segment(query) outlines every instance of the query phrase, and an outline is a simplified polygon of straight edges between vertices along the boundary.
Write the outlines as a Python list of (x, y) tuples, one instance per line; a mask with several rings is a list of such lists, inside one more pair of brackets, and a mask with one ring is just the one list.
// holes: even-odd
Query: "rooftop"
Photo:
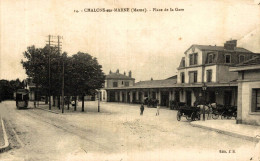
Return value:
[(219, 46), (203, 45), (199, 45), (193, 44), (189, 49), (185, 51), (185, 52), (189, 50), (191, 47), (195, 47), (201, 50), (205, 50), (216, 51), (224, 51), (235, 52), (233, 51), (238, 52), (243, 52), (252, 53), (252, 52), (244, 48), (240, 47), (235, 47), (234, 50), (230, 50), (224, 49), (224, 46)]
[(106, 79), (117, 79), (130, 80), (134, 80), (134, 78), (132, 78), (123, 74), (117, 73), (111, 73), (107, 75), (106, 74)]
[(253, 58), (243, 62), (243, 63), (238, 64), (235, 66), (243, 66), (256, 65), (260, 65), (260, 55), (258, 56), (257, 56)]

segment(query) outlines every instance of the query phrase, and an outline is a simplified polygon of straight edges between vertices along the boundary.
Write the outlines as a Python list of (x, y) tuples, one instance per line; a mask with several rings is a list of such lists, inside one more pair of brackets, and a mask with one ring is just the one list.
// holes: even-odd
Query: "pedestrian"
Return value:
[(142, 102), (140, 109), (140, 115), (143, 115), (144, 108), (144, 104)]
[(160, 104), (157, 104), (157, 109), (156, 116), (160, 116), (159, 115)]

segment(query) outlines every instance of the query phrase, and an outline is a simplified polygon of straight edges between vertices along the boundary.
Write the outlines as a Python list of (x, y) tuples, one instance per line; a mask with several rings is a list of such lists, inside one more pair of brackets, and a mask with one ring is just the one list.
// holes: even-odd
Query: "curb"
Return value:
[(10, 146), (6, 132), (4, 124), (4, 122), (1, 117), (1, 121), (3, 133), (4, 141), (4, 145), (0, 147), (0, 153), (6, 151), (10, 149)]
[(212, 131), (213, 131), (223, 134), (239, 138), (247, 140), (254, 142), (259, 142), (260, 140), (260, 139), (258, 139), (255, 137), (245, 135), (236, 133), (234, 132), (227, 131), (214, 128), (201, 125), (195, 124), (191, 122), (190, 124), (191, 126), (205, 129)]

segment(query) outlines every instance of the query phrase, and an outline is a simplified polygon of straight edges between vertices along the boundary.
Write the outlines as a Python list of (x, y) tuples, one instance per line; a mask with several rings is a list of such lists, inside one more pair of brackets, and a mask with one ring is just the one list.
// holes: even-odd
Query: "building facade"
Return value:
[[(188, 105), (193, 106), (196, 100), (203, 95), (207, 102), (216, 102), (217, 104), (237, 106), (237, 85), (238, 73), (229, 71), (229, 68), (255, 57), (256, 54), (244, 48), (237, 47), (237, 41), (235, 40), (225, 42), (224, 46), (198, 45), (192, 45), (186, 50), (178, 68), (178, 74), (170, 79), (160, 80), (154, 80), (138, 82), (134, 86), (124, 87), (125, 86), (117, 87), (106, 87), (107, 95), (107, 101), (118, 102), (139, 103), (143, 102), (146, 97), (154, 98), (159, 100), (159, 104), (163, 106), (169, 106), (169, 101), (174, 100), (180, 102), (184, 102)], [(206, 90), (201, 89), (206, 85)]]
[(107, 88), (114, 88), (129, 87), (134, 86), (135, 82), (135, 80), (136, 79), (132, 78), (132, 73), (130, 70), (127, 76), (125, 72), (123, 73), (125, 74), (121, 74), (120, 75), (119, 70), (118, 68), (117, 71), (114, 73), (110, 71), (108, 75), (106, 75), (104, 86), (103, 90), (102, 88), (101, 91), (101, 96), (100, 100), (103, 101), (115, 101), (120, 96), (115, 95), (115, 93), (111, 92), (108, 95), (106, 89)]
[[(189, 105), (193, 105), (200, 95), (204, 93), (201, 88), (196, 87), (196, 85), (207, 85), (206, 96), (206, 100), (209, 102), (215, 102), (219, 104), (226, 105), (232, 105), (236, 106), (237, 80), (239, 74), (229, 71), (229, 67), (231, 67), (244, 61), (254, 57), (256, 54), (243, 48), (237, 47), (237, 40), (232, 40), (228, 41), (222, 46), (193, 45), (184, 52), (184, 56), (182, 59), (178, 69), (178, 77), (177, 84), (183, 84), (184, 91), (180, 98), (181, 98), (181, 102), (185, 102)], [(190, 86), (194, 85), (194, 87)]]
[(256, 57), (254, 58), (249, 60), (230, 68), (230, 71), (238, 73), (238, 93), (237, 118), (237, 123), (249, 124), (256, 125), (260, 125), (260, 57)]

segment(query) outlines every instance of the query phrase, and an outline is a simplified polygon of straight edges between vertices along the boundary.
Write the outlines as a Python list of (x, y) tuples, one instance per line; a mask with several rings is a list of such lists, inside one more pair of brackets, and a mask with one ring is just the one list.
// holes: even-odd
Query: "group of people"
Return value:
[[(140, 109), (140, 115), (143, 115), (144, 109), (144, 104), (142, 102)], [(156, 107), (157, 108), (156, 115), (157, 116), (159, 116), (159, 112), (160, 106), (158, 103)]]

